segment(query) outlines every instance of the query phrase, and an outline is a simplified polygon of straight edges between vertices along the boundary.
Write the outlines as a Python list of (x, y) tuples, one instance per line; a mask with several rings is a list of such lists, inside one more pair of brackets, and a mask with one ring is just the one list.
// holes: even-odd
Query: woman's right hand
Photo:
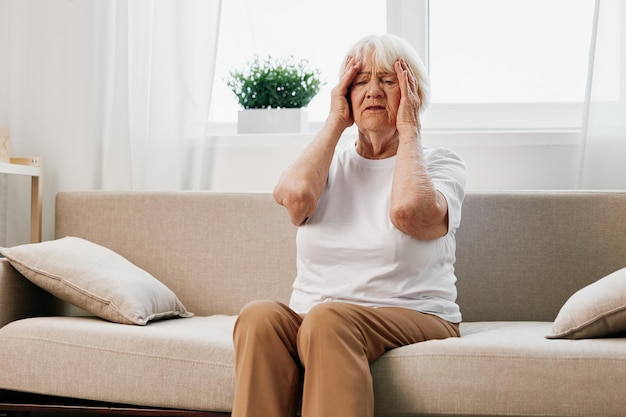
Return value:
[(340, 81), (331, 91), (331, 104), (330, 113), (323, 127), (292, 164), (283, 172), (274, 190), (274, 197), (277, 202), (287, 208), (293, 224), (299, 226), (315, 213), (318, 202), (323, 193), (336, 146), (344, 130), (352, 125), (354, 121), (348, 97), (350, 85), (363, 66), (353, 57), (347, 58)]
[(351, 106), (348, 99), (350, 85), (362, 67), (362, 63), (356, 60), (353, 56), (349, 56), (346, 61), (342, 75), (339, 82), (331, 91), (331, 101), (329, 118), (338, 123), (341, 123), (344, 129), (350, 127), (354, 122)]

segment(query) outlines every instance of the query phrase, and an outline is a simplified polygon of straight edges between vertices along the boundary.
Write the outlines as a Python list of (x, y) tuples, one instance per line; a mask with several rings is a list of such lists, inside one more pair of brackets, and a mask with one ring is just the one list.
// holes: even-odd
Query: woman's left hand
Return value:
[(396, 120), (396, 127), (399, 132), (407, 131), (411, 132), (420, 131), (421, 127), (419, 116), (419, 112), (421, 105), (421, 101), (418, 93), (419, 89), (417, 79), (410, 68), (404, 60), (405, 59), (399, 58), (394, 65), (401, 93), (401, 97)]

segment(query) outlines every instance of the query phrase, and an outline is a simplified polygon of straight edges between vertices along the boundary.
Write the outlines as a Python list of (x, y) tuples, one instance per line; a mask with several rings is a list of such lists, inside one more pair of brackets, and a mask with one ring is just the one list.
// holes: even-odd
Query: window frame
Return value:
[[(460, 104), (432, 103), (425, 113), (424, 129), (432, 130), (490, 130), (494, 129), (535, 130), (581, 130), (584, 106), (583, 101), (563, 103), (558, 102), (524, 103), (466, 103)], [(421, 56), (428, 70), (429, 68), (429, 0), (387, 0), (387, 31), (402, 37), (412, 44)]]
[[(579, 132), (583, 127), (584, 102), (565, 103), (553, 102), (541, 102), (539, 103), (431, 103), (424, 115), (423, 129), (431, 131), (462, 131), (466, 130), (499, 131), (506, 130), (525, 131), (550, 131), (563, 130)], [(386, 24), (387, 31), (402, 37), (414, 46), (422, 58), (427, 69), (429, 68), (429, 6), (430, 0), (386, 0), (387, 19)], [(234, 132), (236, 123), (228, 122), (209, 122), (206, 130), (212, 134), (227, 134)], [(321, 126), (323, 121), (309, 120), (309, 131), (317, 131)]]

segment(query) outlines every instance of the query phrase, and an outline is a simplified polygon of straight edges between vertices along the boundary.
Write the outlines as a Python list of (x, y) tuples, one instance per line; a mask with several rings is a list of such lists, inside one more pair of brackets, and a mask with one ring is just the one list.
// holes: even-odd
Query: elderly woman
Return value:
[[(275, 200), (287, 209), (292, 222), (297, 226), (297, 273), (289, 306), (275, 301), (255, 301), (243, 307), (234, 329), (237, 385), (232, 415), (236, 417), (294, 417), (301, 405), (302, 417), (365, 417), (374, 415), (374, 396), (370, 364), (387, 350), (422, 341), (459, 336), (460, 311), (456, 303), (455, 250), (455, 230), (459, 227), (466, 175), (463, 162), (450, 149), (424, 149), (421, 137), (420, 114), (428, 101), (429, 84), (423, 64), (415, 51), (406, 41), (390, 35), (362, 38), (348, 51), (338, 83), (332, 91), (330, 113), (322, 129), (304, 151), (282, 175), (274, 191)], [(341, 134), (354, 123), (359, 133), (356, 142), (338, 146)]]

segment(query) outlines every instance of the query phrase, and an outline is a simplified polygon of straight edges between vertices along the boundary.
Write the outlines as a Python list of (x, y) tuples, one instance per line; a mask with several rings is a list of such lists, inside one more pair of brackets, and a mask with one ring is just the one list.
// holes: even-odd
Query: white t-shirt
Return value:
[(455, 233), (461, 221), (461, 208), (466, 178), (465, 165), (453, 151), (443, 148), (423, 149), (429, 173), (436, 189), (444, 195), (448, 204), (449, 227), (447, 235), (433, 241), (420, 241), (396, 229), (390, 219), (391, 186), (396, 157), (374, 161), (361, 157), (356, 151), (354, 144), (338, 147), (333, 158), (326, 187), (314, 215), (297, 231), (297, 275), (293, 285), (290, 307), (299, 313), (305, 313), (318, 303), (337, 301), (376, 307), (389, 306), (402, 307), (436, 315), (451, 322), (461, 322), (461, 314), (456, 301), (456, 277), (454, 273), (455, 251)]

